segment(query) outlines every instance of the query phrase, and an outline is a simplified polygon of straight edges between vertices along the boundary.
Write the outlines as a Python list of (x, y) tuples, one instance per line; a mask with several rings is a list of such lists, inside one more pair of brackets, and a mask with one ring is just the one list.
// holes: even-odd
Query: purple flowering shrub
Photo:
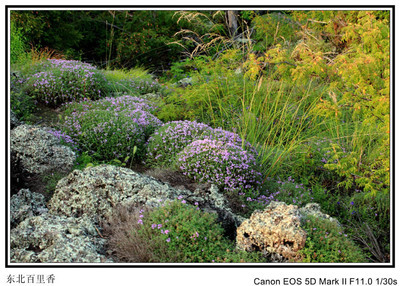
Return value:
[(254, 193), (254, 189), (260, 184), (261, 177), (261, 173), (257, 171), (256, 159), (252, 152), (246, 151), (239, 146), (232, 143), (226, 143), (216, 140), (205, 139), (195, 141), (190, 144), (181, 152), (177, 155), (177, 165), (184, 175), (188, 176), (199, 182), (207, 182), (215, 184), (221, 188), (227, 193), (232, 192), (241, 196), (248, 195)]
[(224, 230), (217, 222), (215, 214), (203, 212), (196, 206), (188, 204), (180, 195), (176, 200), (165, 202), (162, 206), (152, 209), (141, 207), (129, 211), (129, 215), (125, 215), (120, 222), (120, 215), (109, 222), (106, 231), (111, 233), (109, 240), (111, 249), (122, 262), (179, 262), (183, 263), (210, 262), (258, 262), (262, 259), (260, 254), (235, 251), (233, 243), (223, 236)]
[(192, 142), (200, 138), (203, 133), (211, 133), (212, 129), (211, 127), (205, 124), (191, 121), (173, 121), (165, 124), (157, 130), (154, 133), (149, 139), (147, 149), (147, 164), (154, 166), (169, 166), (173, 165), (177, 154)]
[(89, 98), (93, 100), (103, 97), (107, 94), (108, 90), (106, 80), (102, 72), (98, 70), (92, 65), (78, 61), (62, 60), (54, 59), (50, 59), (39, 64), (40, 71), (27, 76), (24, 86), (24, 90), (27, 94), (36, 98), (36, 100), (50, 106), (58, 106), (65, 102), (74, 101), (79, 101), (85, 98)]
[(110, 161), (116, 159), (123, 159), (128, 156), (131, 156), (135, 146), (138, 148), (144, 145), (145, 141), (144, 135), (138, 124), (129, 117), (122, 114), (117, 114), (111, 111), (94, 109), (83, 112), (74, 112), (71, 116), (66, 118), (64, 124), (64, 130), (79, 143), (82, 151), (88, 151), (99, 160), (106, 160)]
[(68, 102), (63, 105), (64, 113), (65, 115), (69, 115), (73, 112), (78, 111), (86, 111), (92, 109), (110, 110), (118, 112), (122, 111), (138, 109), (149, 112), (153, 112), (157, 110), (157, 107), (151, 102), (145, 99), (127, 95), (123, 96), (115, 97), (107, 97), (94, 101), (90, 100), (86, 98), (79, 102)]
[(146, 110), (154, 110), (145, 100), (127, 96), (119, 98), (107, 98), (97, 101), (83, 101), (78, 104), (67, 104), (63, 124), (65, 132), (78, 142), (83, 151), (88, 151), (97, 156), (102, 160), (107, 160), (122, 159), (135, 156), (140, 157), (143, 155), (147, 139), (157, 127), (161, 126), (162, 122)]
[(254, 147), (248, 142), (244, 140), (237, 134), (233, 132), (224, 130), (221, 128), (213, 128), (210, 134), (207, 132), (202, 134), (202, 136), (200, 136), (200, 139), (207, 139), (220, 141), (222, 142), (236, 145), (250, 152), (256, 157), (258, 156), (258, 153)]
[(227, 143), (239, 146), (239, 147), (243, 145), (245, 149), (250, 151), (254, 157), (257, 157), (257, 151), (247, 142), (243, 141), (241, 137), (235, 133), (218, 128), (214, 129), (204, 123), (200, 123), (193, 121), (172, 121), (165, 124), (152, 135), (149, 139), (147, 149), (147, 164), (155, 166), (171, 166), (175, 164), (177, 154), (194, 141), (202, 139), (216, 140)]

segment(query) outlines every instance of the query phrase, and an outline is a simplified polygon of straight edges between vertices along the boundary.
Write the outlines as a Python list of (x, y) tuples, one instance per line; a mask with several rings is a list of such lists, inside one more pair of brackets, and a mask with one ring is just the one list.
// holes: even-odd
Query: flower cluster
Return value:
[(173, 121), (163, 125), (160, 129), (156, 130), (153, 135), (149, 139), (147, 149), (147, 163), (154, 166), (171, 165), (174, 163), (176, 155), (188, 145), (199, 138), (205, 132), (211, 133), (212, 129), (211, 127), (205, 124), (191, 121)]
[(34, 96), (39, 101), (48, 105), (57, 106), (65, 102), (72, 101), (78, 101), (86, 97), (93, 99), (97, 99), (103, 97), (106, 93), (106, 80), (103, 74), (92, 65), (78, 61), (58, 60), (50, 59), (39, 64), (42, 71), (33, 74), (27, 77), (25, 82), (24, 89), (29, 95)]
[(146, 110), (153, 110), (153, 107), (144, 100), (133, 97), (126, 96), (119, 98), (107, 98), (97, 101), (91, 101), (85, 100), (78, 104), (66, 104), (66, 116), (64, 120), (64, 130), (81, 145), (82, 149), (88, 151), (100, 157), (99, 159), (105, 160), (122, 159), (133, 154), (137, 150), (137, 155), (142, 155), (147, 138), (162, 122)]
[(76, 142), (68, 135), (61, 131), (57, 130), (48, 130), (48, 134), (49, 133), (53, 135), (59, 139), (61, 143), (66, 145), (70, 147), (74, 150), (76, 151), (78, 150), (78, 146)]
[(80, 111), (86, 111), (90, 109), (95, 109), (110, 110), (118, 112), (123, 111), (136, 109), (140, 109), (147, 112), (153, 112), (157, 110), (157, 106), (156, 106), (151, 102), (145, 99), (133, 96), (127, 95), (116, 97), (106, 97), (102, 99), (94, 101), (84, 98), (80, 103), (74, 102), (69, 102), (64, 104), (64, 108), (66, 111), (66, 113), (79, 110)]
[(253, 157), (257, 157), (257, 151), (249, 143), (245, 141), (237, 134), (220, 128), (214, 129), (204, 123), (200, 123), (193, 121), (173, 121), (165, 124), (149, 138), (147, 149), (147, 163), (154, 166), (171, 165), (175, 164), (177, 154), (194, 141), (203, 139), (216, 140), (224, 143), (225, 144), (230, 144), (242, 147), (252, 153)]
[(252, 153), (244, 150), (239, 146), (232, 143), (226, 143), (216, 140), (205, 139), (195, 141), (190, 144), (181, 152), (177, 155), (177, 164), (183, 174), (188, 176), (199, 182), (208, 182), (213, 183), (221, 187), (226, 191), (232, 191), (244, 196), (247, 191), (251, 190), (256, 186), (260, 184), (261, 173), (257, 171), (256, 159)]
[(248, 142), (244, 140), (237, 134), (233, 132), (224, 130), (221, 128), (212, 129), (211, 134), (205, 133), (199, 138), (202, 139), (207, 139), (220, 141), (225, 143), (232, 144), (239, 146), (250, 152), (256, 157), (258, 156), (258, 153), (254, 147)]

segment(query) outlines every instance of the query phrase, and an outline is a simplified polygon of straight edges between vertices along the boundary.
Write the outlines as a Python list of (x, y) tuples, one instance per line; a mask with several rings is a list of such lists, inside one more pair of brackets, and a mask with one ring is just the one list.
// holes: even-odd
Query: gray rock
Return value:
[(18, 119), (14, 112), (11, 109), (10, 114), (10, 125), (11, 129), (13, 129), (21, 124), (21, 123)]
[(15, 228), (11, 230), (10, 237), (10, 254), (11, 262), (22, 263), (35, 263), (39, 262), (46, 263), (84, 263), (113, 262), (103, 255), (105, 248), (105, 239), (100, 238), (94, 225), (88, 219), (82, 218), (71, 218), (55, 216), (47, 213), (40, 216), (31, 217), (23, 221)]
[(216, 213), (218, 216), (217, 222), (219, 222), (224, 229), (226, 233), (231, 239), (235, 239), (236, 233), (236, 229), (241, 225), (245, 218), (238, 215), (233, 212), (228, 206), (228, 202), (222, 193), (218, 189), (215, 185), (211, 185), (211, 187), (205, 189), (197, 188), (193, 193), (193, 197), (190, 196), (186, 199), (193, 204), (196, 202), (198, 202), (201, 209), (206, 212), (212, 213)]
[(62, 173), (68, 173), (73, 167), (76, 157), (74, 152), (69, 147), (61, 145), (58, 138), (46, 131), (46, 129), (38, 127), (25, 125), (21, 125), (11, 130), (11, 151), (14, 152), (17, 157), (26, 171), (33, 174), (43, 174), (55, 171)]
[(208, 189), (197, 189), (193, 192), (185, 189), (175, 189), (168, 184), (159, 181), (149, 176), (143, 175), (126, 168), (108, 165), (100, 165), (102, 166), (90, 167), (83, 170), (75, 170), (66, 177), (59, 181), (53, 196), (49, 203), (49, 212), (53, 214), (69, 216), (70, 217), (88, 217), (94, 222), (99, 224), (111, 217), (114, 207), (129, 205), (133, 203), (141, 203), (151, 207), (157, 207), (163, 204), (163, 202), (181, 197), (189, 203), (193, 204), (197, 202), (200, 208), (206, 211), (217, 213), (221, 222), (223, 227), (228, 230), (237, 227), (244, 219), (236, 215), (226, 206), (226, 202), (215, 186)]
[(177, 198), (182, 191), (179, 192), (168, 185), (154, 180), (153, 178), (141, 175), (129, 169), (110, 165), (100, 165), (102, 166), (90, 167), (83, 170), (75, 170), (66, 177), (59, 181), (53, 196), (49, 203), (49, 207), (50, 213), (72, 217), (78, 217), (85, 216), (97, 222), (107, 218), (111, 215), (113, 208), (121, 204), (136, 203), (143, 203), (152, 206), (158, 206), (164, 200)]
[(184, 78), (180, 80), (177, 82), (178, 86), (185, 87), (190, 86), (188, 85), (192, 85), (192, 83), (193, 79), (191, 77), (187, 78), (189, 77), (185, 78)]
[(140, 96), (143, 98), (144, 98), (148, 100), (157, 100), (162, 98), (163, 97), (159, 94), (155, 93), (148, 93)]
[(283, 202), (277, 202), (273, 201), (262, 211), (255, 211), (250, 218), (244, 221), (237, 230), (237, 235), (236, 240), (238, 249), (248, 251), (262, 251), (263, 253), (279, 255), (286, 259), (295, 258), (298, 251), (305, 246), (307, 235), (305, 231), (301, 228), (300, 217), (300, 213), (296, 205), (288, 205)]
[(32, 192), (28, 189), (21, 189), (18, 193), (12, 196), (10, 202), (10, 224), (11, 228), (15, 227), (21, 222), (29, 217), (37, 216), (49, 212), (45, 204), (45, 197), (41, 194)]

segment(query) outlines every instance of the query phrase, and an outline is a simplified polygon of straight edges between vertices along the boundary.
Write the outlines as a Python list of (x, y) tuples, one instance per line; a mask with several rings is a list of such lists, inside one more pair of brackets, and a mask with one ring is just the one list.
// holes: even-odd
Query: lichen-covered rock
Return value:
[(190, 85), (192, 85), (193, 79), (189, 77), (185, 78), (184, 78), (180, 80), (177, 82), (178, 86), (182, 87), (186, 87)]
[(156, 181), (150, 177), (141, 175), (129, 169), (110, 165), (100, 165), (102, 166), (90, 167), (83, 170), (75, 170), (66, 177), (59, 181), (53, 196), (49, 203), (49, 207), (50, 213), (75, 217), (87, 216), (97, 222), (110, 216), (113, 208), (120, 204), (135, 203), (144, 203), (153, 206), (159, 205), (162, 201), (177, 198), (182, 191), (177, 191), (166, 184)]
[(304, 247), (306, 240), (306, 232), (301, 228), (300, 221), (300, 213), (297, 206), (291, 205), (281, 202), (272, 201), (263, 211), (255, 211), (250, 218), (244, 221), (237, 230), (237, 235), (236, 240), (238, 249), (249, 251), (261, 251), (269, 254), (271, 253), (278, 254), (287, 259), (296, 257), (297, 251)]
[(21, 124), (21, 123), (18, 119), (14, 112), (11, 109), (10, 114), (10, 128), (13, 129)]
[(49, 211), (45, 205), (45, 197), (41, 194), (32, 192), (28, 189), (21, 189), (18, 193), (12, 196), (10, 202), (10, 224), (11, 228), (15, 227), (21, 222), (27, 218), (40, 215)]
[(149, 100), (157, 100), (161, 98), (162, 96), (160, 94), (154, 93), (146, 93), (148, 94), (141, 95), (141, 97)]
[(84, 263), (113, 262), (104, 256), (105, 245), (106, 241), (100, 237), (91, 221), (84, 218), (79, 219), (75, 218), (60, 217), (46, 213), (40, 216), (31, 217), (23, 221), (15, 228), (11, 230), (10, 237), (10, 254), (11, 262), (20, 263), (35, 263), (39, 262), (46, 263)]
[(220, 221), (226, 230), (235, 229), (244, 219), (232, 213), (227, 206), (222, 194), (220, 194), (215, 186), (204, 188), (199, 187), (194, 192), (184, 189), (177, 189), (172, 187), (168, 184), (157, 180), (152, 177), (140, 174), (126, 168), (108, 165), (100, 165), (102, 166), (90, 167), (83, 170), (75, 170), (66, 177), (59, 181), (53, 196), (49, 203), (49, 212), (53, 214), (70, 216), (71, 217), (79, 217), (84, 216), (89, 218), (97, 224), (109, 218), (112, 214), (113, 209), (118, 206), (128, 205), (134, 203), (141, 203), (151, 207), (156, 207), (162, 205), (164, 201), (177, 199), (180, 196), (189, 203), (193, 204), (197, 203), (200, 208), (206, 211), (217, 213)]
[(213, 183), (210, 187), (204, 188), (198, 188), (193, 192), (193, 196), (188, 196), (187, 200), (193, 204), (198, 202), (199, 208), (206, 212), (218, 214), (217, 222), (221, 224), (224, 229), (227, 236), (232, 239), (235, 239), (236, 230), (241, 224), (245, 219), (239, 215), (235, 214), (229, 206), (228, 202), (222, 193), (218, 189)]
[(75, 160), (75, 154), (69, 147), (61, 145), (59, 139), (55, 136), (51, 134), (43, 128), (25, 125), (21, 125), (11, 130), (11, 151), (15, 153), (17, 157), (21, 162), (22, 166), (30, 173), (35, 174), (42, 174), (50, 172), (54, 170), (61, 173), (68, 173), (73, 167)]
[(299, 209), (300, 213), (302, 217), (306, 217), (309, 215), (311, 215), (315, 217), (328, 220), (335, 223), (336, 225), (340, 226), (340, 225), (339, 221), (335, 218), (333, 218), (329, 215), (322, 212), (319, 204), (315, 203), (308, 203), (307, 205)]

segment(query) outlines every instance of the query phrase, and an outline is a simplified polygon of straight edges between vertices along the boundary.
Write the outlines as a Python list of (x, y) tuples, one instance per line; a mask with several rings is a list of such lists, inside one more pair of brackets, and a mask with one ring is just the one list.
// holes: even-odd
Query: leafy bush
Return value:
[(71, 104), (67, 105), (66, 114), (63, 124), (65, 132), (78, 142), (82, 151), (88, 151), (93, 156), (99, 160), (121, 160), (125, 161), (130, 158), (143, 156), (146, 141), (149, 135), (153, 132), (155, 128), (161, 125), (161, 121), (145, 110), (150, 110), (154, 107), (147, 104), (145, 100), (127, 96), (119, 98), (106, 98), (102, 100), (93, 102), (89, 101), (84, 101), (79, 104)]
[(299, 251), (302, 256), (301, 261), (304, 262), (339, 263), (360, 263), (367, 262), (367, 259), (359, 247), (357, 247), (336, 223), (311, 216), (308, 216), (303, 222), (302, 227), (307, 233), (307, 238), (305, 246), (302, 250)]
[(22, 32), (22, 29), (17, 27), (14, 21), (10, 21), (10, 61), (11, 65), (18, 63), (24, 60), (26, 57), (27, 44)]
[(144, 134), (139, 126), (137, 122), (133, 121), (131, 117), (122, 114), (116, 115), (113, 111), (99, 110), (88, 110), (90, 111), (79, 113), (73, 113), (71, 117), (66, 117), (64, 124), (66, 132), (79, 143), (82, 150), (86, 151), (90, 151), (93, 155), (99, 159), (110, 161), (116, 159), (123, 159), (128, 156), (132, 157), (132, 153), (135, 146), (139, 148), (144, 146), (145, 141)]
[(314, 191), (316, 199), (321, 205), (321, 209), (338, 219), (345, 227), (347, 232), (370, 257), (371, 260), (379, 262), (386, 262), (390, 261), (390, 238), (391, 234), (390, 225), (390, 195), (379, 192), (373, 200), (360, 190), (356, 189), (354, 194), (346, 194), (340, 195), (333, 191), (325, 190), (325, 194), (321, 194), (321, 191)]
[(256, 43), (253, 50), (261, 51), (265, 51), (269, 46), (277, 44), (282, 44), (280, 45), (296, 42), (297, 39), (295, 25), (296, 25), (289, 15), (284, 12), (269, 12), (268, 14), (255, 16), (252, 22), (255, 32), (255, 37)]
[[(296, 26), (297, 34), (303, 38), (294, 45), (279, 44), (267, 48), (264, 55), (258, 58), (258, 62), (266, 62), (268, 67), (265, 71), (277, 79), (307, 83), (311, 78), (316, 82), (323, 85), (324, 89), (314, 111), (321, 118), (320, 135), (333, 138), (331, 149), (337, 162), (330, 162), (324, 167), (337, 175), (336, 185), (351, 190), (362, 188), (374, 197), (379, 191), (388, 192), (390, 183), (390, 151), (390, 76), (390, 30), (389, 11), (294, 11), (290, 13), (291, 22), (301, 24)], [(345, 148), (348, 152), (342, 152), (340, 148)]]
[(223, 237), (223, 229), (216, 221), (216, 215), (202, 212), (198, 207), (187, 204), (183, 199), (178, 197), (179, 200), (169, 201), (162, 206), (154, 209), (142, 208), (137, 208), (124, 216), (118, 215), (123, 219), (122, 224), (114, 221), (108, 223), (111, 228), (110, 247), (121, 261), (126, 262), (184, 262), (188, 263), (203, 262), (257, 262), (262, 261), (262, 256), (258, 254), (234, 251), (234, 243)]
[(104, 75), (93, 66), (88, 64), (77, 61), (57, 60), (48, 60), (40, 63), (38, 67), (41, 71), (27, 76), (24, 86), (24, 90), (28, 95), (33, 96), (40, 102), (44, 103), (51, 106), (57, 106), (69, 101), (79, 101), (85, 98), (95, 100), (105, 96), (108, 92)]
[(256, 159), (250, 152), (245, 151), (240, 147), (231, 143), (226, 143), (219, 141), (207, 139), (194, 141), (190, 144), (181, 152), (177, 155), (177, 165), (184, 174), (199, 182), (207, 182), (214, 183), (228, 193), (233, 192), (240, 195), (244, 195), (250, 192), (260, 184), (259, 182), (261, 175), (257, 170)]

